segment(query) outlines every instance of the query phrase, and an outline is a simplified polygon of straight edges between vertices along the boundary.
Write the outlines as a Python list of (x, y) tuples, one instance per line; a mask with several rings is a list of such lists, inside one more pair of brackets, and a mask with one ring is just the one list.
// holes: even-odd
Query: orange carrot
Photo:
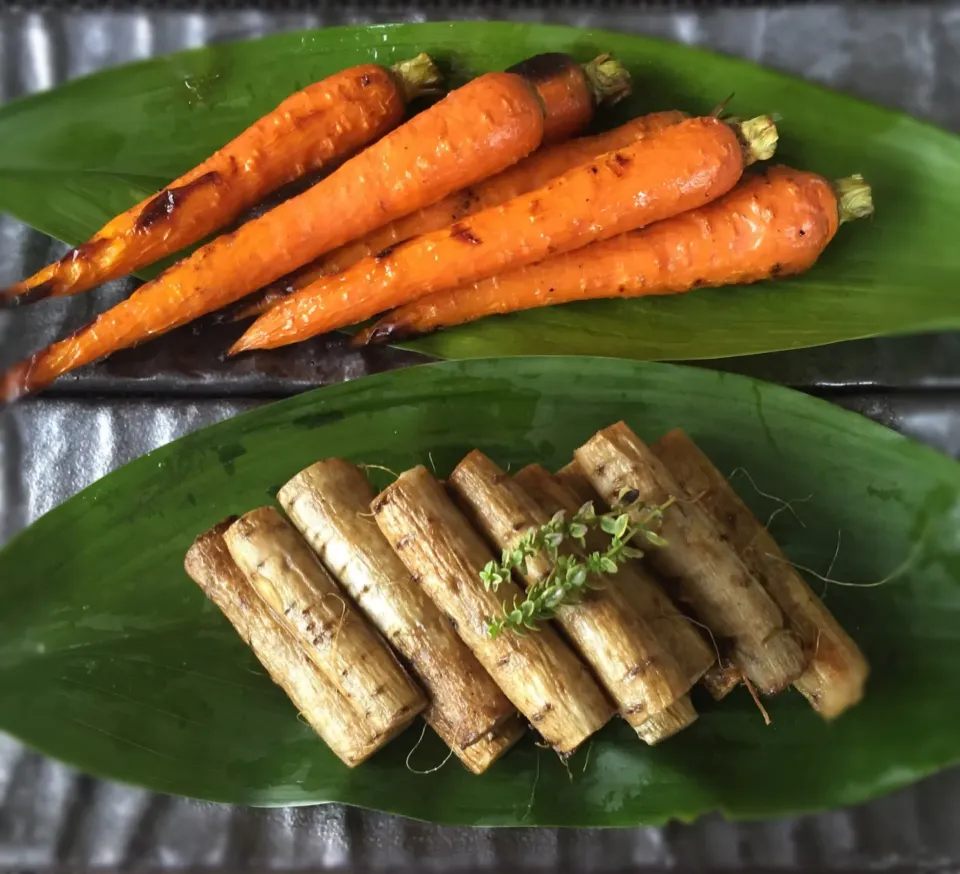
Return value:
[(547, 108), (542, 145), (550, 145), (564, 141), (582, 132), (592, 122), (596, 106), (613, 104), (630, 95), (632, 88), (630, 75), (620, 62), (605, 53), (582, 66), (566, 53), (546, 53), (531, 57), (511, 67), (507, 71), (524, 77), (535, 87)]
[(444, 228), (466, 216), (542, 186), (555, 177), (606, 152), (631, 144), (642, 136), (686, 118), (686, 114), (678, 112), (656, 113), (636, 119), (608, 133), (564, 143), (560, 142), (580, 132), (592, 120), (595, 106), (614, 104), (630, 93), (630, 76), (618, 61), (602, 55), (582, 67), (566, 54), (537, 55), (508, 70), (523, 75), (537, 88), (545, 107), (544, 149), (498, 175), (450, 195), (438, 202), (388, 224), (325, 255), (239, 304), (235, 311), (225, 315), (225, 320), (236, 321), (257, 316), (285, 297), (326, 275), (342, 271), (358, 261), (412, 237)]
[(747, 283), (798, 274), (811, 267), (833, 237), (840, 223), (872, 212), (870, 188), (857, 176), (832, 185), (817, 175), (777, 166), (745, 181), (726, 196), (706, 206), (642, 229), (468, 286), (423, 297), (383, 317), (354, 341), (359, 344), (391, 342), (476, 320), (486, 316), (581, 300), (681, 293), (697, 288)]
[(777, 132), (768, 117), (731, 126), (712, 117), (685, 120), (621, 150), (612, 151), (571, 170), (541, 188), (492, 209), (484, 210), (446, 229), (412, 239), (379, 256), (365, 259), (340, 274), (322, 279), (286, 299), (261, 316), (230, 350), (230, 354), (260, 348), (276, 348), (355, 323), (424, 295), (471, 282), (643, 226), (700, 206), (726, 193), (738, 182), (745, 164), (756, 157), (771, 155)]
[(0, 292), (0, 304), (13, 305), (83, 292), (97, 285), (128, 274), (177, 251), (227, 225), (274, 190), (356, 152), (398, 125), (404, 117), (406, 103), (418, 95), (435, 88), (441, 77), (430, 58), (424, 54), (389, 69), (372, 63), (353, 67), (298, 91), (214, 154), (154, 196), (118, 215), (87, 241), (31, 277)]
[(543, 114), (540, 98), (524, 78), (508, 73), (491, 73), (472, 80), (353, 158), (304, 193), (283, 203), (264, 215), (202, 247), (70, 337), (52, 345), (11, 369), (0, 378), (0, 400), (10, 400), (45, 386), (63, 374), (122, 348), (130, 347), (229, 304), (334, 247), (501, 170), (533, 151), (542, 138)]

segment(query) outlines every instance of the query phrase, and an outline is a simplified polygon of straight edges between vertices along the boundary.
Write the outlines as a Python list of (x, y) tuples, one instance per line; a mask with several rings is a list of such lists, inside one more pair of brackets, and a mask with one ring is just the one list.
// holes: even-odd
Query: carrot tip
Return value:
[(10, 368), (0, 376), (0, 411), (25, 396), (31, 393), (33, 387), (30, 384), (30, 374), (34, 365), (31, 358)]
[(377, 325), (375, 324), (361, 330), (355, 335), (351, 339), (349, 344), (351, 348), (358, 348), (370, 345), (375, 341), (377, 330)]

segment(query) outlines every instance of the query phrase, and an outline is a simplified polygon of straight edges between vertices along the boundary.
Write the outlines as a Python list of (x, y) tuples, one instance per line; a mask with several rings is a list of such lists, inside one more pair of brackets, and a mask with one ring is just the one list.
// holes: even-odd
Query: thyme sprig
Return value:
[[(636, 490), (623, 489), (615, 507), (608, 512), (597, 515), (593, 502), (586, 502), (568, 521), (564, 511), (558, 511), (547, 523), (531, 531), (510, 548), (503, 551), (500, 562), (490, 561), (479, 574), (485, 588), (496, 591), (500, 584), (509, 579), (514, 568), (526, 574), (528, 560), (543, 551), (554, 565), (546, 578), (528, 587), (522, 600), (516, 597), (511, 605), (504, 604), (502, 615), (488, 620), (487, 631), (492, 639), (507, 629), (519, 634), (538, 630), (537, 623), (553, 618), (560, 606), (578, 603), (588, 590), (602, 588), (604, 575), (616, 573), (619, 564), (644, 555), (643, 551), (629, 544), (638, 533), (651, 545), (662, 547), (667, 543), (654, 529), (662, 522), (663, 512), (675, 501), (672, 497), (658, 507), (641, 504)], [(560, 546), (569, 539), (584, 547), (587, 531), (597, 528), (610, 536), (610, 546), (602, 552), (594, 551), (585, 556), (560, 554)], [(631, 521), (631, 510), (638, 517)]]

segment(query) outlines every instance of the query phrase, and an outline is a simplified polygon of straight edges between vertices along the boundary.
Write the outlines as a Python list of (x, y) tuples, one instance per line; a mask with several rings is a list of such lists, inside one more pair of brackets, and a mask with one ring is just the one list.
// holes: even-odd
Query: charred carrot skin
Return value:
[(309, 285), (323, 276), (343, 271), (364, 257), (373, 255), (412, 237), (444, 228), (482, 209), (498, 205), (514, 197), (540, 187), (578, 164), (586, 162), (605, 152), (629, 145), (641, 137), (687, 118), (687, 114), (675, 111), (656, 113), (636, 119), (607, 133), (568, 142), (562, 142), (579, 133), (592, 121), (595, 106), (614, 104), (631, 92), (629, 73), (608, 55), (602, 55), (585, 65), (578, 65), (569, 55), (554, 53), (535, 56), (508, 70), (523, 76), (534, 85), (544, 104), (545, 127), (542, 150), (498, 175), (455, 193), (430, 206), (390, 223), (362, 238), (342, 246), (274, 284), (240, 305), (225, 318), (230, 321), (256, 317), (290, 294)]
[(366, 258), (341, 274), (323, 279), (285, 299), (260, 317), (233, 346), (229, 353), (282, 346), (358, 322), (419, 297), (495, 275), (507, 267), (515, 268), (676, 215), (707, 203), (729, 191), (740, 178), (746, 158), (738, 136), (730, 126), (714, 118), (695, 118), (682, 122), (623, 149), (612, 151), (573, 169), (544, 186), (500, 206), (480, 212), (443, 230), (415, 238), (373, 258)]
[(390, 313), (355, 339), (358, 344), (397, 341), (493, 315), (581, 300), (675, 294), (698, 288), (750, 283), (802, 273), (811, 267), (835, 235), (841, 218), (837, 195), (829, 182), (815, 174), (779, 166), (746, 180), (721, 199), (675, 218), (462, 288), (424, 297)]
[(472, 80), (341, 166), (303, 194), (286, 201), (268, 213), (201, 248), (67, 339), (53, 344), (0, 376), (0, 400), (9, 401), (46, 386), (57, 377), (123, 348), (133, 346), (225, 306), (338, 245), (501, 170), (533, 151), (542, 137), (543, 117), (540, 99), (524, 78), (508, 73), (490, 73)]
[(511, 67), (506, 71), (522, 76), (534, 86), (546, 106), (551, 108), (545, 115), (543, 146), (562, 141), (584, 130), (592, 120), (593, 104), (588, 82), (580, 65), (568, 55), (561, 53), (550, 53), (534, 56)]
[(102, 283), (130, 273), (182, 249), (233, 221), (244, 211), (280, 187), (354, 153), (403, 121), (407, 99), (439, 82), (439, 73), (425, 54), (392, 70), (371, 63), (345, 70), (295, 93), (217, 152), (158, 193), (113, 219), (89, 240), (29, 278), (0, 292), (0, 304), (14, 305), (83, 292)]

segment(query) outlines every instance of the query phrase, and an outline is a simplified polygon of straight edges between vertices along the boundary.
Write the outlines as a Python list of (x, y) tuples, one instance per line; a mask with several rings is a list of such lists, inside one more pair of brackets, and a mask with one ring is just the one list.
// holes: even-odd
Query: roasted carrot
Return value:
[(441, 76), (427, 54), (389, 68), (367, 63), (336, 74), (295, 93), (214, 154), (156, 194), (116, 217), (84, 243), (31, 277), (0, 292), (0, 304), (12, 305), (83, 292), (104, 282), (123, 276), (173, 253), (222, 228), (274, 190), (355, 153), (399, 124), (404, 117), (406, 104), (416, 96), (437, 87)]
[(321, 257), (244, 301), (226, 316), (226, 320), (235, 321), (257, 316), (285, 297), (326, 275), (341, 272), (364, 257), (373, 255), (412, 237), (444, 228), (469, 215), (540, 187), (578, 164), (586, 162), (604, 153), (630, 144), (646, 134), (683, 120), (687, 114), (674, 111), (645, 115), (607, 133), (568, 142), (559, 142), (578, 133), (593, 119), (594, 107), (613, 104), (630, 93), (629, 74), (618, 61), (605, 54), (580, 67), (566, 54), (537, 55), (509, 69), (526, 77), (537, 89), (545, 105), (544, 149), (491, 178), (452, 194), (436, 203), (390, 223)]
[(543, 109), (539, 96), (524, 78), (510, 73), (489, 73), (469, 82), (360, 153), (301, 195), (289, 199), (261, 217), (205, 245), (67, 339), (53, 344), (0, 376), (0, 400), (9, 400), (43, 387), (61, 375), (122, 348), (133, 346), (231, 303), (322, 254), (381, 225), (508, 167), (537, 148), (543, 133)]
[(496, 207), (482, 211), (443, 230), (418, 237), (373, 258), (365, 258), (343, 273), (322, 279), (277, 304), (258, 319), (230, 350), (230, 354), (260, 348), (276, 348), (355, 323), (421, 296), (472, 282), (625, 232), (702, 205), (728, 192), (739, 180), (746, 162), (772, 154), (777, 131), (768, 117), (731, 125), (710, 116), (685, 120), (633, 144), (576, 167), (542, 187)]
[(580, 133), (592, 122), (595, 108), (601, 105), (611, 105), (630, 95), (632, 87), (630, 76), (626, 68), (609, 54), (603, 54), (584, 65), (580, 65), (569, 55), (562, 53), (546, 53), (531, 57), (511, 67), (507, 71), (524, 77), (535, 87), (546, 107), (544, 130), (542, 145), (551, 145), (568, 139)]
[(872, 212), (870, 188), (857, 176), (831, 184), (818, 175), (775, 166), (763, 174), (749, 178), (724, 197), (704, 207), (642, 229), (473, 284), (423, 297), (386, 315), (356, 338), (356, 344), (396, 341), (489, 316), (580, 300), (683, 293), (698, 288), (747, 283), (798, 274), (810, 268), (836, 233), (839, 224)]

